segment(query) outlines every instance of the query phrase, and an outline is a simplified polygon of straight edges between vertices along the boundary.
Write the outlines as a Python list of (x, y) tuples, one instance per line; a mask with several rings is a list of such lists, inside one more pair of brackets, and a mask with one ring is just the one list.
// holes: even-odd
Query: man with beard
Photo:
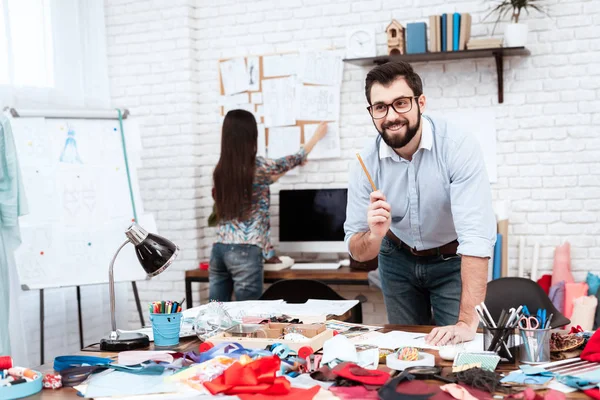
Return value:
[(480, 147), (475, 138), (444, 120), (423, 115), (427, 104), (421, 79), (407, 62), (394, 62), (377, 66), (367, 74), (365, 91), (370, 115), (379, 134), (360, 154), (378, 190), (373, 191), (366, 175), (357, 161), (350, 172), (345, 239), (351, 256), (360, 262), (377, 258), (389, 324), (428, 325), (433, 318), (438, 326), (425, 339), (433, 345), (472, 340), (479, 322), (474, 307), (484, 300), (488, 273), (488, 260), (493, 251), (496, 235), (496, 225), (491, 198), (491, 190)]

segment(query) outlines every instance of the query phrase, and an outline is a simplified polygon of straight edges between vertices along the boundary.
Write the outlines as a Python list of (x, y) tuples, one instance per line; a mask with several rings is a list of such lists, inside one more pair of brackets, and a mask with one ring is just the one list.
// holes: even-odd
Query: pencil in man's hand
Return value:
[(356, 153), (356, 155), (372, 187), (373, 191), (377, 191), (377, 189), (366, 167), (359, 153)]

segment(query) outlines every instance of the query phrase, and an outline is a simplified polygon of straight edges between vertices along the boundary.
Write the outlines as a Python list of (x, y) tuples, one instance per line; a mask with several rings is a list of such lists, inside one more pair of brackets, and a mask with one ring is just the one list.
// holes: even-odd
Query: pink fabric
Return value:
[(580, 297), (587, 296), (588, 289), (588, 285), (582, 282), (580, 283), (565, 283), (565, 304), (564, 313), (565, 317), (570, 319), (573, 314), (574, 305), (573, 301)]
[(446, 392), (450, 394), (454, 399), (463, 400), (477, 400), (477, 398), (472, 395), (468, 390), (461, 386), (456, 384), (448, 384), (440, 387), (441, 390)]
[(559, 282), (564, 280), (567, 284), (575, 282), (571, 271), (570, 243), (566, 241), (563, 245), (559, 246), (555, 249), (552, 279), (551, 285), (554, 285)]

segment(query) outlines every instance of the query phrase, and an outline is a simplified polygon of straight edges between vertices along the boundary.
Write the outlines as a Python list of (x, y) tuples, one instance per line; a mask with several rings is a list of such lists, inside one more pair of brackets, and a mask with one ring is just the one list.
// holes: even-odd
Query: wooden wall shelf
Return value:
[(434, 52), (411, 54), (388, 56), (390, 55), (365, 58), (345, 59), (342, 61), (360, 66), (370, 66), (383, 64), (392, 61), (420, 62), (439, 61), (465, 59), (493, 57), (496, 62), (498, 89), (498, 102), (503, 104), (503, 56), (526, 56), (530, 55), (530, 51), (524, 47), (507, 47), (503, 48), (477, 49), (446, 52)]

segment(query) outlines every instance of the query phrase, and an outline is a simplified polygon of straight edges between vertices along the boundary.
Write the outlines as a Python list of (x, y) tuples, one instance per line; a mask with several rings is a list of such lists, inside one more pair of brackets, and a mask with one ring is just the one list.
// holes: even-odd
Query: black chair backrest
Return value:
[[(258, 300), (283, 300), (289, 303), (305, 303), (308, 299), (329, 300), (347, 300), (329, 286), (317, 280), (299, 279), (291, 279), (287, 280), (281, 280), (274, 283), (266, 289)], [(362, 323), (362, 306), (360, 302), (351, 309), (351, 319), (347, 322)]]
[(546, 309), (548, 318), (553, 313), (551, 327), (555, 328), (570, 324), (570, 320), (558, 311), (542, 288), (535, 282), (529, 279), (516, 277), (508, 277), (506, 278), (501, 278), (491, 281), (487, 285), (487, 291), (485, 303), (492, 317), (497, 322), (503, 308), (507, 311), (511, 308), (516, 308), (521, 305), (526, 305), (532, 315), (535, 316), (538, 309)]

